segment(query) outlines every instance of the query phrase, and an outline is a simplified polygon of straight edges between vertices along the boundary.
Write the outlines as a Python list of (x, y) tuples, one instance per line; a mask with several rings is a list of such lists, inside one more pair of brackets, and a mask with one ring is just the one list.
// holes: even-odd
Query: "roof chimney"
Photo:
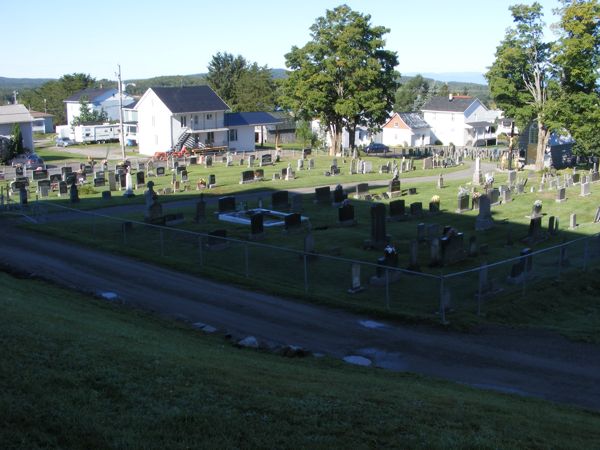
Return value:
[(450, 102), (453, 101), (453, 94), (451, 93), (449, 93), (449, 100)]

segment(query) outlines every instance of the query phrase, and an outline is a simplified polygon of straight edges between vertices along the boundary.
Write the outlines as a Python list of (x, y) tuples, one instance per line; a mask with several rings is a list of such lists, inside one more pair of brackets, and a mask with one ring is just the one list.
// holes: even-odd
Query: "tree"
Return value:
[(398, 62), (396, 53), (383, 49), (385, 42), (383, 36), (390, 31), (382, 26), (371, 26), (370, 17), (351, 10), (348, 6), (344, 5), (326, 11), (325, 17), (319, 17), (311, 27), (311, 40), (301, 48), (295, 46), (285, 55), (287, 67), (292, 70), (283, 87), (282, 105), (292, 110), (297, 118), (307, 120), (317, 118), (328, 127), (332, 140), (329, 154), (334, 154), (341, 149), (341, 138), (344, 127), (350, 132), (351, 146), (353, 146), (356, 126), (361, 125), (377, 130), (387, 118), (392, 109), (398, 74), (394, 69)]
[(424, 104), (428, 94), (429, 88), (429, 84), (421, 75), (417, 75), (400, 86), (396, 92), (395, 99), (394, 110), (397, 112), (410, 112), (419, 111)]
[(311, 125), (309, 121), (301, 120), (297, 122), (296, 129), (296, 136), (302, 143), (303, 147), (311, 147), (317, 142), (318, 138), (316, 134), (312, 131)]
[(443, 83), (439, 89), (438, 94), (438, 96), (447, 97), (449, 96), (450, 92), (449, 87), (447, 83)]
[(508, 29), (504, 39), (497, 48), (495, 56), (496, 58), (486, 75), (492, 96), (498, 106), (505, 111), (508, 116), (515, 119), (519, 128), (524, 129), (534, 120), (537, 124), (537, 132), (538, 138), (535, 163), (537, 171), (543, 169), (544, 154), (550, 131), (546, 119), (549, 94), (549, 84), (552, 80), (550, 68), (550, 43), (543, 42), (542, 6), (536, 2), (530, 6), (521, 4), (510, 7), (514, 23), (513, 27)]
[(275, 83), (273, 82), (270, 70), (265, 66), (261, 67), (254, 63), (241, 72), (234, 88), (234, 98), (231, 106), (234, 111), (272, 111), (275, 107)]
[(91, 108), (88, 101), (85, 96), (80, 99), (79, 105), (80, 105), (79, 115), (74, 118), (72, 123), (74, 126), (81, 125), (100, 124), (108, 121), (108, 117), (107, 113), (103, 110), (100, 111), (92, 109)]
[(19, 123), (15, 123), (12, 130), (12, 134), (11, 138), (13, 151), (13, 157), (23, 154), (25, 150), (23, 143), (23, 138), (21, 128)]
[(560, 91), (557, 99), (550, 106), (548, 115), (554, 126), (559, 129), (563, 126), (575, 140), (575, 148), (578, 153), (588, 155), (600, 151), (600, 87), (598, 81), (600, 66), (600, 6), (597, 1), (571, 0), (562, 0), (562, 7), (556, 11), (561, 16), (557, 28), (560, 37), (553, 47), (553, 61), (560, 84)]
[(241, 75), (247, 66), (247, 61), (241, 55), (235, 56), (226, 52), (222, 53), (220, 52), (213, 56), (208, 68), (207, 82), (212, 89), (230, 106), (234, 105), (236, 85)]
[(62, 124), (66, 123), (64, 100), (73, 94), (87, 88), (97, 87), (96, 80), (89, 75), (81, 73), (74, 73), (72, 74), (63, 75), (60, 79), (48, 82), (36, 89), (30, 90), (22, 93), (21, 98), (21, 102), (32, 109), (40, 111), (46, 111), (54, 116), (54, 124)]

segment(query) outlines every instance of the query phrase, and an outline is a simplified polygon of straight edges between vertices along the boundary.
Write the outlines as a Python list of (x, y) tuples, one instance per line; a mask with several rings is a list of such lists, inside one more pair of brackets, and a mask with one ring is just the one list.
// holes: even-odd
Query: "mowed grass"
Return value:
[(3, 448), (35, 449), (40, 448), (353, 448), (597, 448), (600, 437), (600, 414), (533, 399), (472, 389), (464, 386), (414, 375), (354, 367), (328, 358), (288, 359), (270, 354), (234, 348), (221, 337), (204, 335), (187, 326), (107, 303), (35, 280), (20, 280), (0, 272), (0, 341), (3, 351), (0, 360), (1, 395), (0, 400), (0, 440)]
[[(208, 205), (206, 221), (194, 223), (195, 205), (165, 208), (165, 212), (184, 212), (185, 223), (173, 229), (157, 229), (136, 224), (124, 234), (120, 221), (92, 216), (68, 216), (68, 227), (64, 221), (51, 221), (30, 228), (108, 251), (121, 253), (175, 269), (274, 294), (404, 321), (439, 323), (440, 279), (407, 274), (389, 287), (369, 285), (369, 278), (376, 273), (374, 265), (382, 251), (364, 249), (363, 243), (370, 235), (370, 202), (352, 200), (356, 210), (357, 226), (347, 228), (337, 226), (337, 208), (314, 205), (312, 193), (303, 197), (303, 214), (309, 217), (312, 225), (316, 251), (321, 257), (307, 259), (307, 275), (301, 253), (304, 248), (304, 232), (284, 234), (280, 228), (266, 229), (266, 238), (257, 245), (247, 241), (250, 227), (222, 222), (215, 217), (216, 205)], [(402, 196), (408, 206), (412, 202), (420, 202), (426, 207), (433, 194), (440, 196), (442, 213), (400, 222), (388, 222), (387, 231), (399, 253), (399, 268), (408, 267), (410, 242), (417, 237), (417, 224), (421, 222), (452, 226), (465, 234), (465, 250), (471, 237), (475, 238), (479, 247), (486, 245), (488, 250), (443, 268), (429, 266), (429, 247), (427, 243), (419, 244), (419, 263), (422, 271), (435, 277), (518, 256), (521, 249), (530, 245), (521, 240), (527, 235), (531, 207), (535, 200), (543, 200), (544, 229), (551, 215), (560, 219), (560, 233), (532, 245), (534, 251), (597, 233), (599, 225), (593, 223), (596, 205), (600, 204), (600, 191), (595, 184), (589, 197), (579, 197), (579, 185), (568, 189), (566, 202), (556, 203), (554, 192), (527, 193), (515, 196), (514, 201), (492, 208), (495, 228), (480, 233), (474, 229), (477, 211), (456, 214), (456, 191), (466, 181), (447, 181), (444, 189), (438, 190), (434, 181), (405, 183), (402, 187), (417, 186), (417, 194)], [(578, 296), (574, 302), (568, 291), (576, 290), (584, 264), (584, 243), (579, 241), (568, 248), (569, 266), (558, 267), (558, 250), (534, 257), (535, 276), (524, 286), (506, 283), (513, 262), (490, 269), (489, 277), (495, 286), (494, 295), (486, 297), (478, 306), (478, 271), (447, 279), (444, 286), (451, 294), (452, 308), (445, 317), (453, 328), (468, 328), (485, 323), (498, 323), (547, 328), (558, 331), (571, 338), (600, 342), (600, 318), (597, 313), (598, 303), (594, 297)], [(191, 233), (207, 233), (218, 228), (227, 228), (228, 236), (240, 240), (225, 250), (209, 252), (201, 245), (203, 239)], [(368, 289), (357, 295), (350, 294), (351, 262), (331, 259), (330, 256), (362, 261), (361, 280)], [(142, 221), (143, 211), (116, 212), (122, 220)], [(577, 213), (579, 226), (574, 231), (566, 228), (571, 212)], [(270, 190), (261, 194), (265, 206), (270, 207)], [(245, 202), (250, 208), (259, 205), (255, 198)], [(372, 188), (372, 194), (382, 194), (385, 188)], [(505, 175), (498, 174), (496, 184), (504, 183)], [(597, 256), (589, 259), (588, 265), (598, 264)], [(528, 184), (534, 184), (537, 179), (533, 173)], [(508, 235), (512, 236), (513, 245), (507, 245)], [(199, 199), (195, 192), (186, 199)], [(539, 293), (550, 287), (548, 295)], [(479, 308), (484, 316), (477, 316)]]

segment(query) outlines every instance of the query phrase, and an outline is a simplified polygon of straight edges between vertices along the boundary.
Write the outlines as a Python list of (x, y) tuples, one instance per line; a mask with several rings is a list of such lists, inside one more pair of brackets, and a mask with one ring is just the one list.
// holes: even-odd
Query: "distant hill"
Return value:
[(402, 74), (408, 76), (414, 76), (419, 74), (426, 78), (430, 78), (442, 82), (472, 83), (477, 84), (482, 84), (486, 85), (487, 81), (481, 72), (443, 72), (439, 73), (433, 72), (408, 72)]
[(5, 89), (13, 89), (34, 88), (38, 87), (44, 84), (49, 81), (54, 80), (51, 78), (14, 78), (0, 77), (0, 88)]

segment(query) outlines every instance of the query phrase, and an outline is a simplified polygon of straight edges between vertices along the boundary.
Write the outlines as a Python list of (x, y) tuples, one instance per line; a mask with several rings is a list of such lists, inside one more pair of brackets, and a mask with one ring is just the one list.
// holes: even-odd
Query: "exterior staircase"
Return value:
[(180, 151), (184, 145), (188, 148), (196, 148), (196, 140), (194, 134), (190, 133), (188, 128), (183, 130), (173, 148), (174, 151)]

